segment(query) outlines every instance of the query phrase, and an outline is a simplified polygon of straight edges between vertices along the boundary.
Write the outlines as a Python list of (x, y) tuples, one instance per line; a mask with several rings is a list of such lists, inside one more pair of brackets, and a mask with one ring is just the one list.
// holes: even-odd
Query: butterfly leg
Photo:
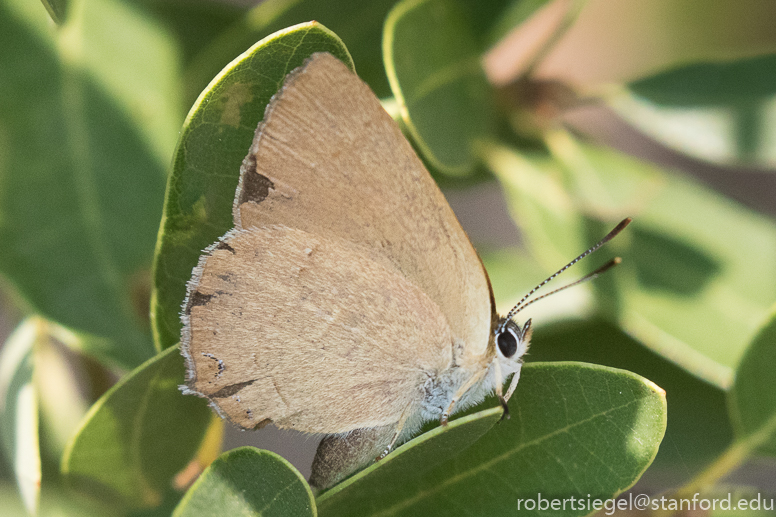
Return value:
[[(510, 418), (509, 408), (507, 403), (508, 397), (507, 395), (506, 399), (503, 395), (503, 389), (502, 385), (503, 383), (503, 379), (500, 364), (497, 359), (494, 363), (495, 383), (495, 391), (503, 410), (502, 416), (500, 420), (506, 419)], [(510, 390), (512, 387), (510, 384)]]
[(396, 428), (392, 438), (389, 444), (385, 449), (375, 460), (378, 461), (384, 458), (391, 451), (399, 437), (411, 413), (412, 404), (410, 404), (403, 412), (396, 426)]
[(450, 416), (456, 404), (466, 392), (486, 375), (488, 369), (483, 369), (474, 375), (465, 383), (458, 390), (453, 397), (447, 409), (442, 414), (440, 421), (441, 426), (447, 425)]
[(509, 400), (516, 388), (521, 374), (521, 368), (518, 368), (512, 377), (510, 385), (504, 398), (507, 402)]

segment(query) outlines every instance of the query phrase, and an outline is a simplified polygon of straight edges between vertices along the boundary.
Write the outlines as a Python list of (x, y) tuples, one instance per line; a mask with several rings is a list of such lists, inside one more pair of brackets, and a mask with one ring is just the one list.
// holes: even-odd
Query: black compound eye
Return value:
[(504, 357), (509, 358), (513, 356), (516, 352), (518, 347), (518, 340), (516, 335), (512, 329), (508, 328), (496, 336), (496, 341), (499, 348)]

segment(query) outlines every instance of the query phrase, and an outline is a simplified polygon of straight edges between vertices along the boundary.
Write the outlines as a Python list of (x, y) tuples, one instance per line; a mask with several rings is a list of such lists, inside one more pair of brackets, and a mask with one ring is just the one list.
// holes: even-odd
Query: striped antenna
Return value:
[(502, 321), (501, 325), (497, 329), (498, 334), (503, 332), (507, 322), (513, 318), (520, 310), (537, 301), (550, 295), (587, 281), (592, 280), (605, 271), (621, 262), (619, 258), (613, 259), (595, 271), (572, 283), (536, 298), (526, 303), (525, 302), (538, 290), (585, 257), (589, 255), (611, 240), (623, 230), (633, 219), (627, 218), (622, 221), (602, 239), (596, 244), (567, 264), (535, 287), (530, 291), (513, 307)]

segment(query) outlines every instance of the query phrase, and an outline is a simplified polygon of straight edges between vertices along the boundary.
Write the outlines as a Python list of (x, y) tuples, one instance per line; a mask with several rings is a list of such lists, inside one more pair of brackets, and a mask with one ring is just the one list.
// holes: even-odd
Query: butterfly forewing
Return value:
[(304, 66), (292, 73), (268, 109), (241, 172), (241, 179), (235, 202), (235, 221), (239, 228), (279, 224), (301, 229), (316, 235), (333, 235), (368, 248), (373, 259), (390, 263), (438, 304), (450, 323), (453, 336), (462, 340), (469, 354), (482, 355), (487, 345), (492, 317), (491, 300), (486, 275), (476, 253), (439, 189), (396, 124), (385, 111), (370, 89), (341, 62), (329, 54), (315, 54)]

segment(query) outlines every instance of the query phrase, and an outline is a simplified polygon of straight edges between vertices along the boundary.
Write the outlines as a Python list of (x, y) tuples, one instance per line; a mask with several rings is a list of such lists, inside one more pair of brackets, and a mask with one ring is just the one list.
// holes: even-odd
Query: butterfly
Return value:
[[(311, 484), (325, 489), (413, 434), (428, 420), (436, 419), (445, 424), (453, 411), (477, 403), (494, 390), (505, 408), (517, 384), (532, 330), (530, 319), (522, 327), (512, 319), (527, 297), (503, 318), (497, 315), (492, 289), (483, 264), (444, 197), (394, 120), (387, 114), (370, 88), (333, 55), (319, 52), (289, 74), (268, 106), (243, 164), (233, 206), (234, 228), (205, 250), (189, 282), (182, 313), (183, 326), (181, 348), (187, 367), (187, 391), (207, 398), (218, 413), (241, 428), (253, 429), (268, 425), (325, 435), (313, 464)], [(503, 393), (502, 385), (511, 375), (510, 387)]]

